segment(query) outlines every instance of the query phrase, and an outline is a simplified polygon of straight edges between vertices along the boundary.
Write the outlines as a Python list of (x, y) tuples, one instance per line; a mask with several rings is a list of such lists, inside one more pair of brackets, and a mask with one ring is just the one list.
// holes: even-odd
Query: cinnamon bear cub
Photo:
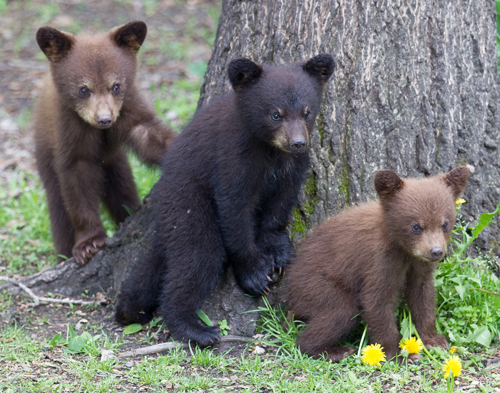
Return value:
[(464, 190), (468, 177), (468, 169), (462, 166), (454, 169), (448, 173), (429, 178), (403, 180), (390, 170), (380, 170), (375, 175), (374, 183), (379, 200), (353, 207), (330, 219), (316, 229), (304, 243), (289, 269), (284, 295), (290, 311), (299, 320), (306, 322), (307, 326), (298, 339), (297, 344), (303, 352), (315, 357), (325, 355), (333, 361), (338, 361), (354, 352), (352, 348), (345, 346), (336, 346), (337, 342), (357, 326), (361, 317), (367, 323), (370, 341), (382, 345), (388, 360), (397, 354), (400, 337), (394, 314), (402, 297), (411, 310), (412, 319), (423, 342), (427, 347), (438, 346), (447, 349), (448, 343), (444, 336), (437, 334), (435, 328), (435, 290), (433, 282), (433, 274), (440, 260), (444, 257), (455, 220), (455, 202)]
[(136, 21), (113, 29), (107, 34), (84, 35), (76, 37), (49, 27), (42, 27), (37, 32), (36, 37), (38, 44), (50, 62), (50, 72), (46, 78), (37, 104), (35, 118), (35, 141), (37, 166), (47, 194), (53, 237), (58, 254), (74, 257), (77, 263), (84, 264), (103, 246), (106, 234), (99, 216), (99, 201), (102, 201), (116, 223), (123, 221), (128, 215), (126, 208), (135, 210), (140, 203), (133, 177), (123, 147), (131, 148), (147, 164), (158, 164), (161, 156), (176, 134), (169, 128), (161, 123), (139, 95), (134, 83), (136, 71), (136, 55), (146, 36), (147, 28), (144, 22)]
[(215, 328), (202, 325), (195, 312), (200, 307), (228, 266), (232, 266), (237, 282), (244, 292), (253, 295), (266, 293), (274, 271), (282, 272), (293, 252), (286, 227), (309, 167), (308, 143), (322, 99), (324, 86), (335, 68), (333, 57), (328, 54), (321, 54), (305, 62), (288, 66), (262, 66), (244, 58), (232, 60), (229, 65), (228, 76), (234, 90), (198, 111), (192, 121), (174, 142), (162, 160), (163, 175), (153, 189), (152, 200), (155, 217), (155, 230), (150, 257), (137, 265), (128, 278), (122, 283), (119, 301), (116, 307), (116, 320), (124, 324), (149, 321), (157, 307), (174, 340), (192, 340), (204, 346), (214, 343), (220, 337)]

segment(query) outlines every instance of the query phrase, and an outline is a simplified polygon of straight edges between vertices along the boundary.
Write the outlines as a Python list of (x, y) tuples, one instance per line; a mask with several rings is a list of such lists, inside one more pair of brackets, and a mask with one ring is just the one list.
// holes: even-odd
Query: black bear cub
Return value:
[(53, 236), (57, 253), (68, 257), (73, 256), (76, 262), (83, 265), (104, 246), (106, 234), (99, 215), (99, 202), (102, 201), (116, 223), (123, 221), (129, 215), (126, 208), (134, 211), (140, 203), (133, 177), (123, 147), (130, 147), (147, 164), (158, 164), (165, 149), (172, 141), (176, 134), (168, 127), (162, 124), (140, 96), (134, 84), (136, 69), (136, 55), (146, 36), (147, 28), (144, 22), (137, 21), (112, 29), (108, 34), (80, 35), (76, 37), (49, 27), (43, 27), (38, 30), (36, 37), (38, 44), (50, 62), (50, 72), (46, 78), (37, 104), (35, 116), (35, 151), (37, 166), (47, 194)]
[(202, 326), (195, 312), (200, 307), (228, 266), (232, 266), (237, 282), (244, 292), (256, 296), (266, 293), (274, 271), (282, 272), (293, 252), (286, 227), (309, 167), (309, 139), (321, 104), (324, 86), (335, 68), (333, 57), (328, 54), (321, 54), (305, 62), (287, 66), (261, 66), (245, 58), (233, 59), (229, 65), (228, 76), (234, 90), (197, 112), (192, 121), (170, 147), (162, 162), (163, 174), (153, 190), (153, 206), (155, 213), (155, 233), (149, 258), (137, 265), (130, 276), (122, 283), (120, 297), (116, 309), (116, 320), (124, 324), (149, 321), (157, 307), (175, 340), (192, 340), (204, 346), (217, 342), (219, 335), (214, 327)]
[(303, 352), (315, 357), (324, 355), (333, 361), (338, 361), (354, 352), (350, 346), (336, 346), (339, 340), (356, 327), (361, 317), (367, 323), (370, 342), (381, 344), (389, 361), (397, 353), (400, 336), (394, 315), (402, 297), (410, 308), (412, 319), (424, 345), (447, 348), (448, 344), (444, 336), (437, 334), (435, 327), (435, 304), (436, 300), (433, 275), (439, 261), (444, 257), (455, 221), (456, 201), (465, 188), (468, 177), (468, 169), (463, 166), (454, 169), (448, 173), (429, 178), (404, 180), (388, 169), (376, 172), (374, 181), (379, 200), (353, 207), (330, 219), (314, 230), (313, 234), (305, 241), (289, 269), (285, 290), (285, 299), (290, 311), (298, 319), (307, 323), (307, 327), (299, 336), (297, 344)]

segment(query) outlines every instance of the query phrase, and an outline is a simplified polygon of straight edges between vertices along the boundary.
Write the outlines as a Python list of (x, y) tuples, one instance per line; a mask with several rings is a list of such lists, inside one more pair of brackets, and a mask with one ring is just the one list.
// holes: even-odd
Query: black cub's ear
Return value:
[(228, 68), (228, 76), (234, 90), (239, 91), (245, 87), (249, 86), (255, 82), (259, 79), (262, 73), (263, 67), (246, 58), (236, 58), (231, 61)]
[(326, 83), (334, 71), (336, 66), (333, 56), (330, 54), (323, 53), (316, 56), (312, 58), (303, 64), (302, 67), (304, 71), (314, 78), (318, 79), (322, 84)]
[(57, 62), (66, 56), (71, 49), (76, 38), (71, 34), (62, 32), (49, 26), (45, 26), (38, 29), (36, 36), (37, 43), (50, 62)]
[(113, 28), (109, 33), (110, 38), (120, 47), (127, 48), (133, 53), (137, 53), (145, 39), (147, 34), (147, 25), (142, 21), (134, 21), (118, 27)]
[(383, 199), (390, 197), (394, 195), (403, 188), (404, 182), (396, 173), (390, 170), (380, 170), (375, 173), (374, 183), (376, 191), (379, 197)]
[(445, 174), (444, 180), (447, 185), (452, 188), (453, 195), (455, 199), (458, 199), (464, 190), (466, 186), (469, 174), (469, 169), (465, 166), (460, 166), (456, 168)]

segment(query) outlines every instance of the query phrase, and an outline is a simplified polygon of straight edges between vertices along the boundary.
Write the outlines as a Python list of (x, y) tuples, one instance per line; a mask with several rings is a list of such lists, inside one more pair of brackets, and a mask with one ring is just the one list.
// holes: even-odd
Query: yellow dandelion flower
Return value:
[(385, 352), (384, 354), (383, 349), (379, 344), (372, 344), (365, 347), (362, 351), (362, 362), (369, 365), (374, 366), (381, 366), (380, 362), (386, 362), (385, 356)]
[(458, 357), (459, 356), (451, 356), (446, 362), (443, 367), (443, 372), (445, 372), (444, 378), (446, 378), (447, 379), (450, 373), (455, 377), (459, 376), (461, 373), (461, 362)]
[(456, 200), (456, 205), (458, 206), (466, 202), (466, 200), (462, 198), (460, 198)]
[(399, 346), (402, 350), (406, 350), (411, 354), (417, 354), (422, 350), (423, 350), (424, 346), (421, 340), (416, 338), (417, 337), (412, 337), (409, 339), (405, 339), (404, 342), (399, 342)]
[(448, 351), (452, 354), (455, 353), (457, 351), (458, 347), (454, 346), (452, 346), (452, 348)]

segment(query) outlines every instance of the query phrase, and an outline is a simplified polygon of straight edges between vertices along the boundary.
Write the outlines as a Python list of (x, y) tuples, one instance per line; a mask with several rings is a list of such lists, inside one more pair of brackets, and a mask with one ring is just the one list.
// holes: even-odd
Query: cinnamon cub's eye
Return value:
[(113, 94), (115, 94), (115, 95), (120, 93), (120, 84), (116, 83), (118, 84), (114, 84), (112, 90)]
[(279, 113), (280, 112), (276, 112), (272, 113), (271, 117), (274, 121), (278, 121), (281, 120), (282, 117), (281, 116)]
[(308, 120), (310, 117), (311, 112), (309, 110), (305, 112), (304, 117), (305, 120)]
[(89, 89), (87, 87), (83, 86), (78, 89), (78, 94), (82, 97), (88, 97), (90, 94)]
[(412, 226), (412, 231), (415, 233), (420, 233), (422, 229), (418, 224)]
[(446, 222), (442, 225), (442, 229), (446, 231), (449, 227), (449, 226), (448, 222)]

